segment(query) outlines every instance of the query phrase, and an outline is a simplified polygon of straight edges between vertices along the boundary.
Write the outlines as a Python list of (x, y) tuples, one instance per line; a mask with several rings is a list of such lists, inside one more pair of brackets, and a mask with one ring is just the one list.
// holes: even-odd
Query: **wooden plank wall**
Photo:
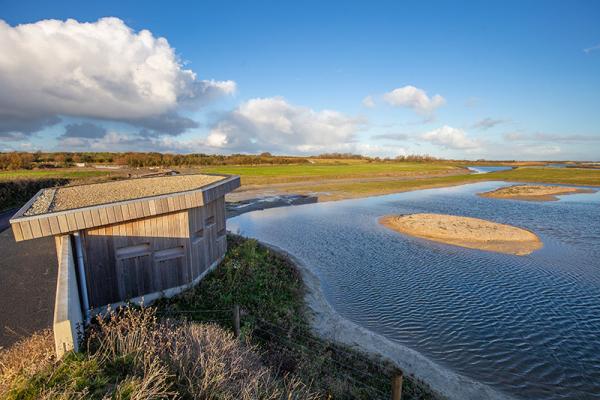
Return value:
[(223, 196), (203, 207), (189, 209), (190, 255), (193, 280), (204, 272), (217, 260), (224, 255), (226, 251), (225, 210), (225, 202)]
[(221, 197), (205, 205), (185, 210), (87, 230), (83, 234), (88, 282), (88, 289), (91, 307), (95, 308), (189, 283), (205, 271), (226, 252), (225, 211), (225, 199)]
[(190, 280), (190, 274), (187, 250), (189, 238), (187, 211), (183, 211), (149, 218), (140, 219), (123, 223), (84, 231), (85, 261), (88, 280), (90, 304), (93, 308), (181, 285)]

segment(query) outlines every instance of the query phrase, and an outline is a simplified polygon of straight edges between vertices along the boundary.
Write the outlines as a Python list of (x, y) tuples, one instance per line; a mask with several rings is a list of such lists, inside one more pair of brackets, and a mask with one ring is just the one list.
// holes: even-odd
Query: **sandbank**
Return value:
[(558, 200), (557, 195), (564, 195), (582, 193), (593, 193), (595, 190), (572, 187), (558, 186), (534, 185), (512, 185), (514, 186), (503, 187), (489, 192), (479, 193), (479, 196), (491, 198), (512, 199), (530, 201), (554, 201)]
[(527, 230), (510, 225), (502, 224), (475, 218), (450, 215), (420, 213), (422, 214), (398, 215), (392, 215), (381, 217), (378, 221), (388, 228), (400, 233), (442, 243), (469, 248), (518, 255), (527, 255), (544, 246), (538, 236)]

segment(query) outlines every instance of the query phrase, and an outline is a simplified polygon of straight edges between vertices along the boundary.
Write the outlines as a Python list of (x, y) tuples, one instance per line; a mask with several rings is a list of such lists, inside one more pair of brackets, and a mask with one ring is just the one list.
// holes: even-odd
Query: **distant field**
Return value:
[(555, 183), (564, 184), (583, 185), (600, 186), (600, 169), (568, 168), (552, 168), (524, 167), (508, 171), (503, 171), (491, 174), (487, 177), (483, 174), (478, 176), (474, 175), (473, 177), (486, 180), (495, 179), (511, 181), (524, 182)]
[(335, 200), (347, 198), (362, 197), (394, 193), (420, 189), (463, 184), (475, 182), (496, 180), (501, 181), (567, 184), (589, 186), (600, 186), (600, 170), (581, 169), (541, 168), (526, 167), (517, 169), (486, 174), (451, 175), (438, 177), (430, 177), (379, 181), (333, 182), (309, 184), (300, 184), (286, 188), (286, 192), (303, 193), (323, 193), (319, 196), (319, 200)]
[(112, 171), (96, 170), (82, 170), (71, 168), (62, 168), (60, 169), (27, 170), (4, 171), (0, 171), (0, 181), (24, 179), (42, 179), (53, 178), (76, 179), (80, 179), (110, 175)]
[[(434, 162), (415, 163), (409, 162), (394, 163), (368, 162), (361, 160), (316, 159), (310, 164), (239, 166), (223, 166), (181, 169), (182, 173), (200, 172), (233, 174), (240, 175), (242, 179), (242, 191), (246, 186), (248, 195), (261, 196), (263, 191), (303, 194), (317, 194), (320, 200), (333, 200), (393, 193), (411, 190), (493, 180), (540, 183), (600, 186), (600, 169), (567, 168), (520, 167), (513, 170), (482, 174), (469, 174), (456, 163)], [(33, 180), (38, 181), (56, 179), (65, 179), (83, 182), (103, 180), (107, 178), (126, 175), (127, 170), (113, 171), (71, 168), (72, 169), (26, 170), (0, 172), (0, 182)], [(40, 188), (34, 184), (31, 187), (32, 194), (19, 186), (11, 190), (6, 189), (0, 195), (0, 209), (14, 206), (26, 200)]]
[[(324, 163), (288, 165), (232, 166), (206, 167), (202, 168), (203, 172), (233, 174), (240, 175), (242, 179), (242, 184), (263, 184), (322, 180), (361, 178), (396, 177), (407, 177), (439, 173), (447, 173), (453, 170), (458, 173), (462, 170), (452, 165), (440, 163), (376, 163), (352, 162), (347, 164), (331, 163)], [(362, 161), (360, 160), (348, 160), (352, 161)]]

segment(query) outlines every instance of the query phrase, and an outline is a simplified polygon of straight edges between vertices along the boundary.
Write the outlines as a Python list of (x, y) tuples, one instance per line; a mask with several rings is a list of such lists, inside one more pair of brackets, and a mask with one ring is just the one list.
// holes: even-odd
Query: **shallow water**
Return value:
[(513, 169), (512, 167), (508, 166), (467, 166), (468, 169), (477, 174), (481, 174), (493, 172), (509, 170)]
[[(443, 366), (518, 398), (571, 399), (600, 399), (600, 193), (569, 195), (556, 202), (530, 202), (481, 198), (475, 194), (507, 185), (498, 181), (361, 199), (307, 205), (253, 212), (228, 220), (228, 229), (281, 247), (300, 259), (319, 277), (327, 300), (344, 317), (393, 341), (418, 351)], [(521, 257), (461, 248), (404, 236), (380, 226), (376, 220), (381, 216), (417, 212), (435, 212), (476, 217), (526, 228), (538, 233), (545, 246), (528, 256)]]

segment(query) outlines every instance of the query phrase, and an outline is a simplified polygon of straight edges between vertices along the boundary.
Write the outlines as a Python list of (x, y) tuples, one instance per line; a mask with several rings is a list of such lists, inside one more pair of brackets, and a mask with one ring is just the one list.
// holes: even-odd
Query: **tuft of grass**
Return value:
[(315, 399), (322, 398), (292, 375), (278, 376), (263, 363), (255, 347), (248, 343), (236, 340), (231, 332), (213, 324), (200, 324), (158, 319), (153, 308), (140, 309), (126, 308), (97, 320), (87, 333), (87, 347), (83, 353), (67, 353), (61, 361), (50, 360), (34, 366), (32, 360), (16, 358), (31, 353), (44, 360), (50, 346), (45, 339), (41, 342), (34, 337), (0, 354), (3, 365), (0, 376), (0, 398), (8, 400), (53, 399), (111, 399), (148, 400), (161, 399), (252, 400), (256, 399), (273, 400)]
[[(257, 241), (230, 235), (228, 239), (229, 250), (222, 264), (195, 287), (174, 298), (161, 300), (157, 304), (158, 310), (166, 315), (184, 315), (193, 321), (202, 321), (225, 317), (222, 326), (231, 328), (228, 318), (231, 314), (227, 310), (238, 303), (244, 312), (242, 320), (242, 338), (261, 349), (263, 362), (283, 376), (292, 375), (311, 388), (331, 399), (376, 399), (389, 397), (392, 377), (396, 370), (391, 363), (368, 355), (351, 348), (323, 340), (312, 333), (309, 322), (310, 314), (304, 303), (305, 288), (296, 267), (289, 259), (261, 245)], [(432, 392), (423, 384), (407, 376), (402, 397), (408, 399), (434, 399)], [(206, 313), (205, 310), (217, 310), (213, 313)]]

